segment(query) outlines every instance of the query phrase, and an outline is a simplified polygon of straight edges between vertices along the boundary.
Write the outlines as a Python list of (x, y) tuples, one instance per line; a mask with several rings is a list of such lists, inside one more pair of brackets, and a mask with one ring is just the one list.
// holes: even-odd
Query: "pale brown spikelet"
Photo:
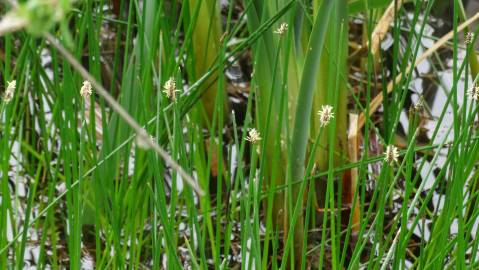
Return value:
[(85, 81), (84, 81), (82, 86), (80, 90), (80, 95), (85, 99), (89, 98), (93, 92), (91, 83), (87, 80)]
[(165, 83), (163, 87), (164, 89), (163, 91), (170, 100), (175, 101), (176, 99), (176, 92), (180, 92), (178, 91), (180, 90), (176, 89), (176, 83), (173, 77), (169, 77), (171, 78), (167, 81)]
[(255, 143), (259, 142), (262, 138), (260, 137), (260, 133), (254, 128), (253, 128), (249, 130), (248, 135), (246, 138), (246, 140), (252, 142), (250, 143)]
[(13, 98), (15, 92), (16, 86), (16, 80), (11, 80), (13, 81), (8, 82), (7, 87), (5, 91), (3, 99), (4, 99), (6, 103), (9, 103)]
[(394, 163), (398, 161), (399, 153), (397, 147), (396, 147), (393, 145), (388, 145), (384, 154), (385, 156), (384, 161), (386, 161), (389, 165), (393, 165)]

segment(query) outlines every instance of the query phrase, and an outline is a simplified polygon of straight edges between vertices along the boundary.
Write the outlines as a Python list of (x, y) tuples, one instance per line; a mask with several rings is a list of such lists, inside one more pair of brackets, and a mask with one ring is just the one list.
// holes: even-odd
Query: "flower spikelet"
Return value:
[(3, 97), (6, 103), (9, 103), (13, 98), (15, 92), (16, 86), (16, 80), (11, 80), (13, 81), (8, 82), (7, 87), (4, 94), (4, 97)]
[(171, 78), (167, 81), (166, 82), (163, 87), (164, 88), (163, 93), (165, 93), (168, 98), (174, 101), (176, 100), (176, 92), (180, 92), (178, 91), (180, 90), (176, 89), (176, 83), (173, 77), (169, 77)]
[(248, 135), (246, 138), (246, 140), (252, 143), (254, 143), (259, 142), (262, 138), (260, 137), (260, 133), (254, 128), (253, 128), (249, 130)]
[(471, 32), (467, 32), (464, 40), (465, 44), (467, 44), (467, 45), (472, 43), (473, 39), (473, 34)]
[(384, 161), (385, 161), (390, 165), (391, 165), (398, 161), (399, 153), (397, 147), (396, 147), (393, 145), (388, 145), (386, 148)]
[(324, 127), (329, 124), (330, 120), (334, 118), (334, 116), (333, 107), (329, 105), (323, 105), (319, 111), (318, 110), (318, 114), (320, 119), (320, 126), (323, 127)]
[(470, 99), (477, 101), (479, 101), (479, 86), (477, 85), (474, 86), (474, 87), (467, 91), (467, 95), (468, 95)]
[(84, 99), (88, 99), (91, 96), (92, 92), (92, 87), (91, 83), (87, 80), (85, 81), (84, 81), (82, 86), (80, 90), (80, 94)]
[(288, 29), (288, 24), (286, 23), (281, 23), (280, 26), (273, 32), (281, 36), (285, 34)]

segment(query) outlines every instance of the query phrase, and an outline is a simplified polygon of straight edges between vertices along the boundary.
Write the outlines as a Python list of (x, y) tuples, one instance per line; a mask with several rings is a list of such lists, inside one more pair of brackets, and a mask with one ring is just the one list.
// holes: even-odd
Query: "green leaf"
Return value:
[(314, 91), (316, 87), (316, 83), (321, 55), (323, 48), (330, 14), (333, 2), (331, 1), (325, 1), (322, 5), (316, 16), (315, 21), (309, 41), (308, 50), (306, 55), (305, 64), (302, 75), (295, 117), (292, 141), (292, 147), (290, 163), (292, 172), (292, 180), (298, 180), (303, 178), (304, 174), (304, 164), (308, 139), (310, 131), (309, 130), (313, 97)]
[[(334, 1), (324, 1), (316, 15), (316, 16), (310, 37), (300, 84), (299, 93), (295, 110), (294, 125), (292, 139), (292, 145), (289, 160), (291, 171), (291, 177), (287, 178), (290, 184), (297, 180), (303, 180), (305, 173), (305, 162), (306, 152), (310, 130), (310, 122), (314, 90), (316, 89), (317, 77), (320, 65), (320, 60), (325, 42), (326, 32), (328, 29), (328, 23)], [(293, 256), (300, 260), (295, 263), (301, 264), (302, 257), (300, 255), (302, 247), (302, 238), (304, 233), (303, 220), (302, 214), (298, 214), (298, 206), (305, 188), (299, 188), (297, 185), (290, 193), (292, 196), (291, 201), (295, 203), (294, 211), (292, 212), (293, 220), (290, 225), (292, 230), (288, 235), (285, 246), (286, 246), (285, 257), (287, 257), (287, 250), (293, 242), (294, 244), (294, 252)], [(283, 270), (285, 264), (282, 264)]]

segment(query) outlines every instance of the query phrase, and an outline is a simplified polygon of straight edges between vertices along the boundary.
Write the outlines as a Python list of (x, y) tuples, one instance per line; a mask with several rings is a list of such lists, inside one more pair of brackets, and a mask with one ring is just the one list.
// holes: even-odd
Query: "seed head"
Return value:
[(281, 36), (285, 34), (285, 33), (288, 29), (288, 24), (286, 23), (281, 23), (279, 27), (280, 28), (278, 28), (273, 32), (280, 35)]
[(176, 83), (173, 77), (169, 77), (171, 78), (164, 84), (163, 89), (164, 87), (163, 93), (165, 93), (168, 98), (174, 101), (176, 100), (176, 92), (178, 92), (180, 91), (176, 89)]
[(249, 130), (248, 135), (246, 138), (246, 140), (252, 143), (255, 143), (261, 140), (260, 133), (254, 128), (253, 128)]
[(394, 165), (392, 164), (398, 161), (399, 153), (397, 147), (396, 147), (393, 145), (388, 145), (386, 148), (384, 161), (385, 161), (390, 165)]
[(333, 107), (329, 105), (323, 105), (319, 111), (318, 110), (318, 114), (320, 119), (320, 125), (321, 127), (325, 127), (330, 121), (330, 120), (334, 118), (334, 116)]
[(80, 94), (84, 99), (88, 99), (91, 96), (92, 92), (92, 87), (91, 83), (87, 80), (85, 81), (84, 81), (82, 86), (80, 90)]
[(473, 39), (473, 34), (471, 32), (467, 32), (465, 38), (464, 42), (466, 43), (464, 44), (468, 44), (467, 45), (472, 43)]
[(3, 97), (6, 103), (9, 103), (13, 98), (16, 87), (16, 80), (11, 80), (13, 81), (8, 82), (8, 84)]
[(424, 97), (422, 95), (418, 98), (420, 99), (414, 104), (414, 109), (416, 112), (420, 112), (424, 109), (425, 103)]
[(470, 99), (477, 101), (479, 101), (479, 86), (477, 85), (474, 86), (474, 87), (467, 91), (467, 95), (468, 95)]

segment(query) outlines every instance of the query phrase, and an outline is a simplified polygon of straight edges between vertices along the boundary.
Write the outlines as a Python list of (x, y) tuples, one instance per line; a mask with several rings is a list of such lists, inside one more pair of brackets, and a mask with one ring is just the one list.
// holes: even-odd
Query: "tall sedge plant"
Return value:
[[(283, 122), (278, 120), (286, 118), (281, 113), (283, 105), (288, 101), (284, 97), (286, 92), (282, 91), (281, 82), (282, 69), (280, 69), (279, 60), (280, 46), (278, 43), (279, 39), (275, 37), (273, 31), (268, 31), (263, 34), (261, 38), (257, 43), (253, 45), (254, 63), (254, 74), (251, 89), (254, 90), (256, 101), (256, 125), (262, 136), (261, 146), (260, 167), (261, 176), (264, 182), (264, 186), (269, 189), (266, 207), (267, 211), (266, 218), (268, 227), (282, 228), (285, 224), (284, 198), (282, 192), (275, 193), (272, 189), (285, 183), (286, 173), (284, 169), (286, 164), (286, 153), (282, 149), (281, 140), (286, 138), (283, 133), (286, 127)], [(265, 1), (250, 0), (245, 2), (245, 6), (251, 5), (252, 6), (248, 11), (248, 28), (252, 32), (268, 19), (268, 15), (270, 11)]]
[[(320, 69), (319, 65), (325, 42), (329, 21), (330, 13), (334, 19), (333, 2), (326, 1), (322, 3), (320, 8), (316, 14), (306, 53), (303, 71), (302, 71), (299, 91), (297, 100), (295, 117), (293, 131), (291, 140), (292, 144), (289, 162), (291, 169), (291, 177), (289, 181), (293, 181), (304, 180), (305, 174), (305, 165), (307, 149), (310, 133), (310, 122), (313, 105), (313, 98), (315, 93), (317, 80), (317, 74)], [(303, 236), (303, 229), (302, 210), (298, 214), (297, 227), (293, 228), (295, 239), (295, 243), (299, 243)], [(297, 198), (296, 195), (299, 191), (296, 185), (291, 194), (294, 202), (302, 200), (302, 198)], [(299, 253), (302, 247), (301, 245), (295, 245), (295, 252)], [(324, 96), (324, 90), (319, 95)]]
[[(272, 33), (265, 33), (261, 43), (255, 47), (257, 54), (261, 55), (261, 61), (256, 61), (255, 69), (256, 81), (258, 85), (257, 98), (257, 113), (258, 125), (264, 137), (269, 138), (263, 143), (264, 149), (263, 160), (273, 160), (267, 156), (280, 157), (278, 161), (271, 164), (280, 164), (287, 159), (290, 170), (271, 170), (272, 165), (268, 163), (261, 164), (269, 168), (260, 167), (263, 172), (262, 176), (270, 182), (266, 184), (270, 188), (285, 183), (288, 178), (291, 183), (303, 179), (310, 141), (319, 136), (320, 124), (316, 113), (325, 104), (333, 104), (338, 117), (336, 128), (338, 136), (331, 137), (325, 131), (321, 137), (319, 150), (312, 154), (320, 170), (324, 171), (328, 168), (329, 154), (327, 144), (329, 136), (335, 142), (337, 151), (334, 157), (334, 164), (337, 165), (346, 160), (347, 153), (346, 132), (346, 92), (347, 28), (347, 3), (334, 4), (327, 1), (316, 3), (315, 22), (308, 21), (309, 15), (303, 15), (300, 8), (286, 16), (286, 22), (291, 22), (290, 31), (286, 35), (292, 42), (276, 39)], [(291, 224), (287, 222), (281, 223), (286, 217), (291, 218), (292, 207), (298, 200), (299, 186), (295, 185), (289, 192), (290, 198), (286, 201), (283, 194), (276, 194), (272, 202), (273, 215), (276, 219), (276, 226), (282, 226), (288, 231)], [(266, 14), (270, 10), (274, 10), (276, 5), (269, 3), (254, 2), (254, 8), (249, 15), (250, 25), (254, 25), (258, 13)], [(303, 232), (302, 211), (298, 211), (295, 233), (297, 240), (302, 239)], [(289, 155), (286, 148), (278, 152), (280, 140), (291, 143)], [(319, 201), (324, 200), (326, 188), (318, 185), (317, 189)], [(270, 117), (283, 111), (291, 111), (284, 115), (283, 122), (273, 121), (279, 119)], [(287, 85), (287, 92), (273, 89), (284, 89), (278, 85), (280, 81)], [(311, 30), (311, 34), (304, 43), (304, 35)], [(283, 92), (287, 93), (286, 101), (282, 104)], [(273, 78), (268, 81), (266, 74), (272, 74)], [(263, 50), (262, 46), (275, 49)], [(331, 20), (327, 17), (332, 9)], [(300, 244), (295, 249), (299, 252)], [(277, 76), (285, 78), (281, 81)], [(313, 23), (312, 29), (308, 22)], [(293, 131), (290, 135), (289, 126)], [(298, 244), (303, 241), (293, 241)], [(269, 172), (273, 172), (274, 178)], [(286, 109), (282, 108), (286, 104)]]
[[(476, 101), (479, 94), (479, 90), (477, 81), (477, 77), (479, 73), (479, 63), (475, 49), (474, 45), (477, 38), (477, 34), (478, 30), (474, 31), (476, 33), (470, 32), (469, 27), (465, 27), (465, 32), (464, 39), (467, 52), (466, 56), (468, 60), (469, 69), (470, 77), (472, 78), (472, 82), (468, 85), (466, 80), (466, 87), (469, 87), (468, 92), (469, 96), (476, 97), (471, 100)], [(470, 192), (472, 196), (472, 202), (467, 209), (466, 214), (466, 220), (471, 220), (473, 211), (473, 206), (477, 204), (479, 192), (479, 171), (475, 171), (473, 174), (471, 183)], [(467, 16), (462, 2), (459, 2), (460, 17), (463, 21), (467, 21)], [(468, 74), (466, 70), (466, 76)]]
[[(320, 138), (320, 147), (313, 155), (319, 171), (326, 171), (330, 165), (336, 166), (340, 166), (348, 161), (347, 136), (347, 81), (348, 67), (347, 63), (348, 51), (348, 40), (347, 5), (346, 1), (339, 1), (335, 6), (329, 24), (330, 24), (326, 36), (325, 48), (322, 53), (320, 59), (320, 65), (316, 87), (313, 100), (313, 109), (311, 113), (314, 114), (320, 110), (323, 105), (330, 104), (335, 107), (336, 124), (331, 133), (325, 131)], [(318, 179), (316, 186), (316, 190), (317, 202), (320, 208), (324, 208), (325, 202), (325, 197), (326, 183), (325, 179)], [(320, 122), (317, 115), (311, 118), (311, 138), (319, 137), (320, 127)], [(321, 1), (315, 1), (315, 12), (319, 11)], [(334, 143), (334, 149), (328, 146), (329, 138), (332, 138)], [(329, 153), (333, 152), (333, 164), (329, 164)]]

